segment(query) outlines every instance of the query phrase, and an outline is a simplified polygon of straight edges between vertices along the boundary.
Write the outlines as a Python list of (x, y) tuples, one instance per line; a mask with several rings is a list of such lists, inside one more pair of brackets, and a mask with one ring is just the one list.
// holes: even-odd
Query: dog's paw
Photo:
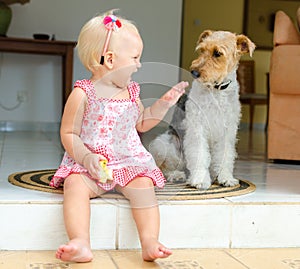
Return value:
[(199, 183), (193, 184), (188, 184), (191, 186), (201, 190), (205, 190), (209, 189), (209, 188), (211, 185), (211, 183), (203, 182)]
[(205, 170), (201, 171), (196, 172), (198, 173), (194, 173), (188, 178), (187, 183), (189, 185), (194, 187), (198, 189), (207, 190), (211, 185), (211, 180), (209, 172)]
[(217, 180), (219, 184), (224, 186), (227, 187), (231, 187), (235, 186), (239, 184), (239, 180), (234, 178), (232, 175), (233, 174), (227, 173), (223, 173), (218, 176)]
[(167, 181), (170, 182), (175, 182), (184, 181), (186, 180), (186, 176), (184, 171), (173, 171), (169, 173), (167, 177)]

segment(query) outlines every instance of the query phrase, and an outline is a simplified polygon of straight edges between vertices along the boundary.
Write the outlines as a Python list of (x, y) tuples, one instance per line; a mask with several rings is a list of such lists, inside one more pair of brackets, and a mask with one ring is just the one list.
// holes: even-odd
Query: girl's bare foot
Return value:
[(59, 247), (56, 253), (56, 258), (62, 260), (62, 261), (83, 262), (88, 262), (92, 260), (93, 256), (90, 247), (88, 243), (82, 240), (75, 239), (70, 241), (66, 244)]
[(156, 240), (154, 239), (150, 239), (146, 241), (144, 239), (142, 246), (142, 256), (145, 262), (146, 261), (153, 261), (158, 258), (166, 258), (172, 254), (172, 251), (164, 246)]

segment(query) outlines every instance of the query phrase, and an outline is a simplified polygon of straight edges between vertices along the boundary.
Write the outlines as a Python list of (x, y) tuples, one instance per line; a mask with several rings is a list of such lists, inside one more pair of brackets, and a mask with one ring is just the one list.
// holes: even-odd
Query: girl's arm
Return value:
[(105, 159), (103, 156), (92, 153), (84, 144), (80, 137), (84, 112), (87, 102), (87, 98), (85, 92), (80, 88), (74, 88), (69, 97), (67, 101), (65, 106), (61, 124), (60, 133), (62, 143), (67, 153), (78, 163), (84, 166), (94, 178), (98, 178), (100, 173), (99, 159)]
[(86, 94), (84, 92), (81, 88), (75, 88), (71, 93), (67, 101), (65, 106), (61, 124), (60, 133), (62, 143), (66, 151), (77, 163), (82, 164), (83, 157), (90, 152), (85, 146), (80, 137), (82, 122), (85, 108), (87, 100)]
[(170, 107), (177, 103), (178, 100), (182, 95), (185, 91), (185, 89), (188, 85), (188, 82), (182, 81), (176, 85), (165, 94), (159, 99), (150, 107), (144, 108), (140, 100), (139, 99), (139, 104), (141, 113), (138, 121), (136, 127), (139, 132), (145, 132), (149, 130), (155, 126), (163, 119)]

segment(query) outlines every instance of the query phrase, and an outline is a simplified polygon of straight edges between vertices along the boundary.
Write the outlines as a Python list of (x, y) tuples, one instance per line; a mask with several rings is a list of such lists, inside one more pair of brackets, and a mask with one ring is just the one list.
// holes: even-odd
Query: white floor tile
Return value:
[(161, 217), (161, 240), (172, 248), (228, 248), (230, 244), (231, 207), (227, 204), (221, 205), (208, 204), (183, 206), (181, 205), (177, 206), (172, 204), (170, 205), (165, 205), (160, 207)]
[(300, 204), (289, 204), (283, 205), (273, 203), (275, 204), (257, 205), (237, 205), (233, 207), (232, 224), (232, 231), (231, 248), (250, 248), (287, 247), (295, 247), (300, 246), (300, 238), (297, 232), (300, 226)]

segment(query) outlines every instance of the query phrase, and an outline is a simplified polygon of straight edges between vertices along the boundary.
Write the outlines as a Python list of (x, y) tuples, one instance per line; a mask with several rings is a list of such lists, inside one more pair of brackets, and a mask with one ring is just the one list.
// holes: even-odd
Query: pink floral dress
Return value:
[[(165, 182), (165, 178), (160, 170), (156, 165), (152, 156), (143, 146), (137, 131), (135, 127), (139, 116), (139, 107), (136, 101), (139, 96), (140, 88), (136, 82), (131, 82), (128, 88), (130, 99), (123, 99), (119, 100), (104, 98), (97, 98), (93, 83), (89, 80), (80, 80), (75, 83), (74, 87), (78, 87), (84, 90), (87, 96), (88, 100), (87, 106), (84, 114), (81, 132), (80, 136), (85, 145), (94, 153), (100, 154), (106, 157), (108, 161), (107, 167), (113, 170), (114, 181), (107, 183), (101, 183), (97, 181), (98, 186), (105, 190), (111, 190), (118, 184), (123, 187), (135, 178), (139, 176), (149, 177), (157, 187), (162, 188)], [(77, 163), (65, 152), (61, 164), (50, 182), (51, 186), (58, 188), (67, 176), (73, 173), (84, 174), (94, 180), (83, 166)]]

